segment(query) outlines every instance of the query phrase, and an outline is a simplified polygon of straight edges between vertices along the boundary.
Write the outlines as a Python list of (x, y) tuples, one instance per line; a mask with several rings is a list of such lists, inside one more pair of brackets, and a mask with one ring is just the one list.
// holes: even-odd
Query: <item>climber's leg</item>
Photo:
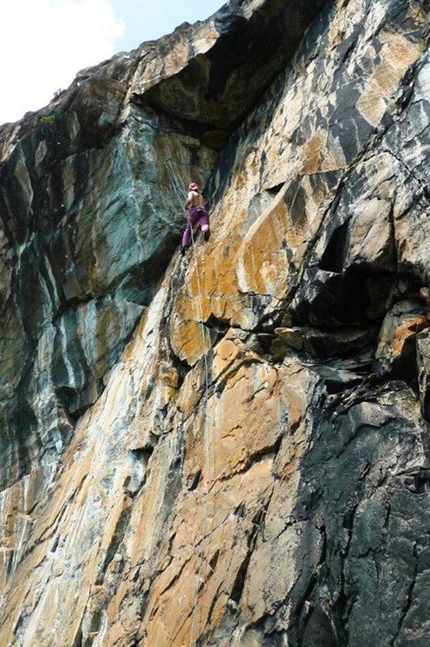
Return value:
[(181, 247), (182, 250), (188, 248), (190, 245), (193, 227), (194, 227), (198, 220), (198, 214), (196, 208), (191, 208), (188, 213), (187, 224), (184, 231), (182, 236)]
[(199, 224), (203, 233), (205, 241), (209, 240), (210, 233), (209, 218), (208, 213), (204, 210), (203, 210), (199, 212)]
[(187, 220), (187, 223), (184, 231), (182, 236), (181, 247), (182, 249), (186, 249), (190, 244), (191, 234), (192, 228), (191, 224), (189, 220)]

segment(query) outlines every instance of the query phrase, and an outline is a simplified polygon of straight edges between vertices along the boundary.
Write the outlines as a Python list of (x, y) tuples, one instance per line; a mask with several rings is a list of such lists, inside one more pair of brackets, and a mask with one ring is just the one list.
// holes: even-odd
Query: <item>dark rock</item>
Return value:
[(225, 130), (230, 130), (237, 125), (289, 60), (307, 28), (327, 0), (306, 0), (298, 4), (291, 4), (286, 13), (284, 4), (278, 0), (268, 0), (256, 11), (250, 13), (245, 3), (227, 3), (214, 17), (214, 26), (219, 35), (214, 44), (205, 54), (192, 60), (176, 75), (158, 83), (145, 93), (145, 100), (154, 106), (180, 118), (207, 124)]
[(377, 337), (378, 329), (375, 325), (366, 329), (354, 328), (336, 328), (329, 330), (322, 330), (318, 328), (303, 327), (289, 328), (277, 328), (275, 331), (282, 341), (277, 341), (272, 344), (273, 351), (278, 357), (282, 350), (282, 346), (305, 352), (315, 357), (325, 358), (348, 354), (353, 354), (368, 346), (373, 344)]
[(430, 374), (430, 339), (427, 331), (418, 335), (416, 339), (417, 349), (418, 380), (422, 414), (426, 420), (430, 422), (430, 384), (429, 380)]

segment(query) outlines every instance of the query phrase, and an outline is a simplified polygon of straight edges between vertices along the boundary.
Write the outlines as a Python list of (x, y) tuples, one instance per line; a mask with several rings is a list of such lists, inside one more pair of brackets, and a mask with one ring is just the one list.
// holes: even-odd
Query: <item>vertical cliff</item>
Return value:
[[(0, 295), (1, 299), (0, 432), (0, 587), (1, 647), (179, 647), (191, 645), (219, 647), (427, 647), (430, 637), (428, 600), (430, 512), (429, 419), (430, 235), (430, 104), (429, 5), (427, 0), (309, 0), (299, 3), (276, 0), (232, 0), (207, 22), (182, 26), (171, 35), (80, 73), (72, 85), (46, 108), (0, 130)], [(178, 253), (184, 190), (191, 179), (206, 185), (213, 234), (182, 258)]]

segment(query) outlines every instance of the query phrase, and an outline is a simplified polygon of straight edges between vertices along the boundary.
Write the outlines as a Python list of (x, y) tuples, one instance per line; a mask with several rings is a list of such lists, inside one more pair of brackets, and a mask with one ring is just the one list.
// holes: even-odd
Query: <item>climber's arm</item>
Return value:
[(188, 197), (185, 203), (184, 207), (186, 210), (189, 209), (190, 206), (192, 206), (193, 199), (191, 191), (189, 194), (188, 192)]

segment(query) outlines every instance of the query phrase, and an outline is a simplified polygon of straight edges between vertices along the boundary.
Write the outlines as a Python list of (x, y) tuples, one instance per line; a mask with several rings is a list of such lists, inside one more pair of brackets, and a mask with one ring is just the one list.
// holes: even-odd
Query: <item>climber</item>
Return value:
[(209, 222), (209, 217), (202, 194), (200, 192), (196, 183), (192, 182), (189, 186), (189, 192), (184, 207), (188, 212), (187, 224), (182, 237), (181, 250), (181, 254), (184, 255), (190, 243), (194, 226), (195, 226), (198, 222), (203, 233), (205, 241), (209, 240), (210, 233)]

